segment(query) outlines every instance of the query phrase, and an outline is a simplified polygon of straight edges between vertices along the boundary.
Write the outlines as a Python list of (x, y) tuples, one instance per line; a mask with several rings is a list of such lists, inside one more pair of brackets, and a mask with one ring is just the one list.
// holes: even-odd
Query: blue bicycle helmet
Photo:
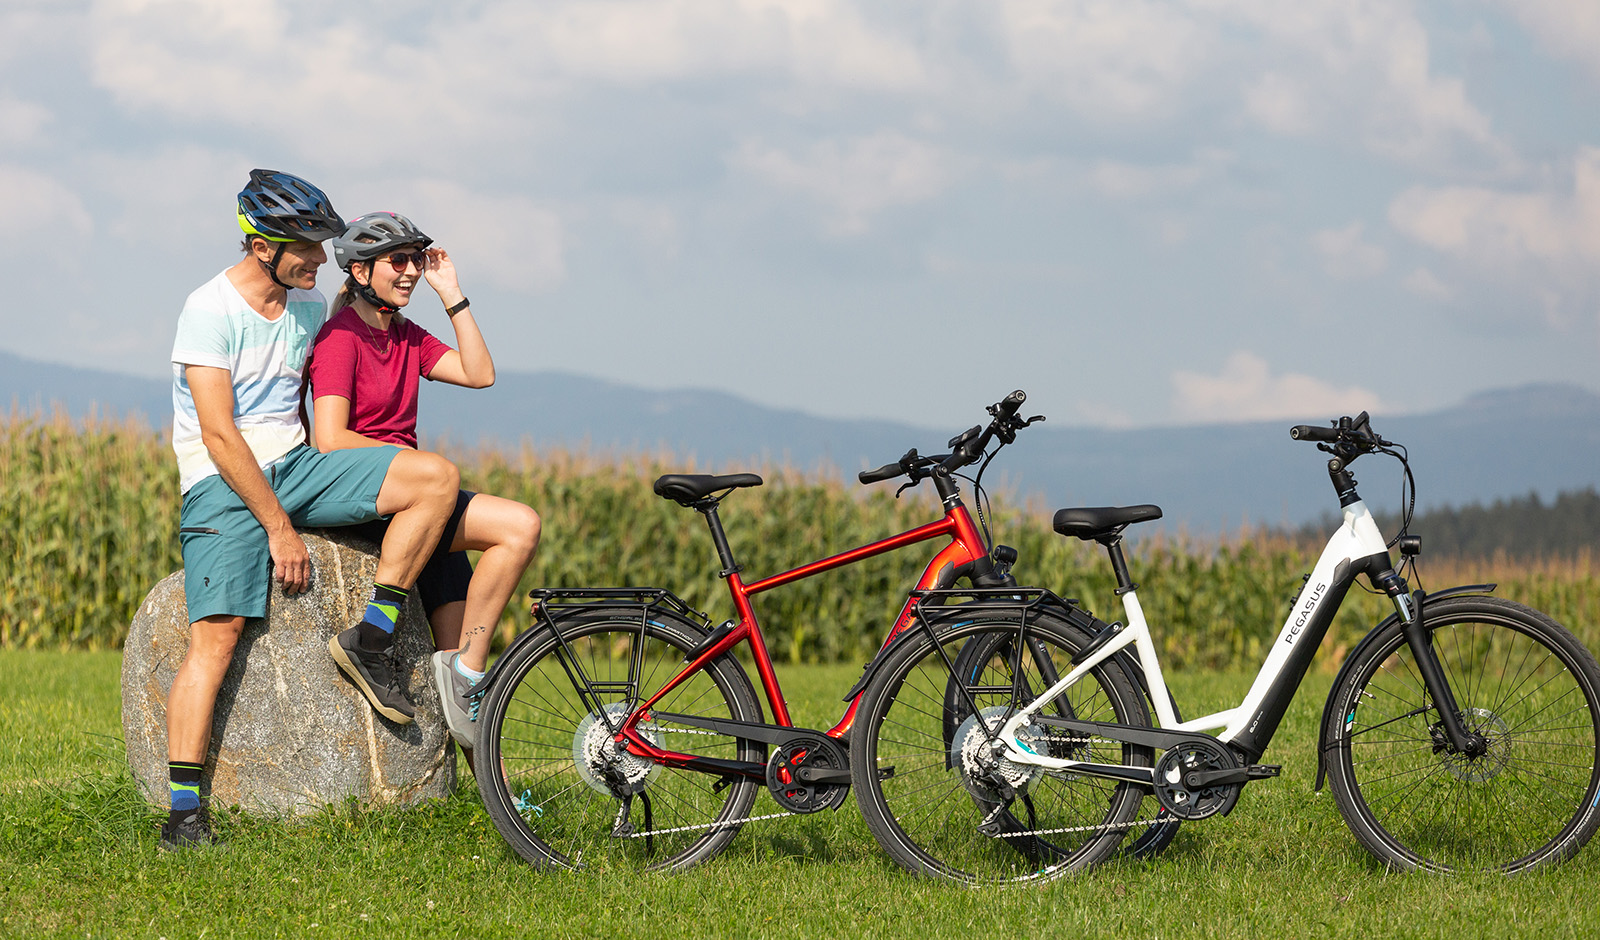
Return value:
[(345, 224), (323, 191), (301, 178), (274, 170), (254, 169), (246, 186), (238, 195), (238, 220), (241, 230), (248, 236), (258, 236), (273, 242), (322, 241), (344, 232)]

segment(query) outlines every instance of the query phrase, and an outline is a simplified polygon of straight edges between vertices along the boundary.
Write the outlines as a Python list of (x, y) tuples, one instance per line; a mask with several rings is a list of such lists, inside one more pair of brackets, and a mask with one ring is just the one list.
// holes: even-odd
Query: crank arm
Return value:
[(1274, 778), (1281, 774), (1281, 765), (1250, 765), (1245, 767), (1226, 770), (1200, 771), (1185, 774), (1183, 780), (1185, 786), (1192, 789), (1199, 789), (1220, 784), (1224, 785), (1243, 784), (1253, 780)]

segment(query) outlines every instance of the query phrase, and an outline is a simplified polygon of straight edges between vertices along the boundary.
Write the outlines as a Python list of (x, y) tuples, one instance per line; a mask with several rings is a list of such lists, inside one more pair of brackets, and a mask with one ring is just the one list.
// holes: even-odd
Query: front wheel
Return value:
[(1383, 862), (1402, 869), (1519, 871), (1564, 860), (1586, 843), (1600, 823), (1600, 670), (1591, 654), (1564, 627), (1537, 611), (1496, 597), (1456, 597), (1425, 603), (1423, 623), (1456, 700), (1457, 712), (1467, 731), (1484, 737), (1488, 749), (1474, 758), (1453, 750), (1443, 731), (1437, 708), (1425, 688), (1414, 654), (1396, 622), (1365, 647), (1336, 690), (1325, 736), (1330, 743), (1329, 780), (1338, 808), (1357, 838)]
[[(1054, 616), (1030, 614), (1024, 634), (1019, 612), (962, 614), (972, 618), (932, 639), (922, 633), (906, 634), (865, 688), (851, 738), (858, 803), (873, 835), (898, 863), (916, 873), (977, 884), (1044, 880), (1094, 865), (1112, 854), (1137, 814), (1143, 794), (1137, 785), (1011, 761), (990, 747), (993, 730), (1050, 685), (1041, 675), (1069, 673), (1073, 654), (1089, 642), (1083, 632)], [(1045, 716), (1149, 726), (1144, 700), (1117, 664), (1106, 661), (1061, 694), (1041, 712)], [(1152, 749), (1073, 733), (1033, 721), (1018, 734), (1026, 745), (1056, 758), (1150, 767)], [(970, 651), (957, 701), (949, 698), (952, 668), (964, 648)], [(991, 653), (981, 664), (970, 661), (972, 648)]]
[[(748, 777), (716, 775), (660, 765), (618, 747), (610, 730), (686, 665), (685, 655), (701, 638), (699, 629), (669, 616), (640, 610), (580, 612), (560, 619), (563, 645), (549, 630), (496, 667), (499, 673), (480, 707), (480, 744), (475, 756), (480, 788), (487, 811), (504, 838), (521, 856), (540, 865), (563, 868), (628, 867), (678, 870), (714, 857), (730, 842), (755, 801), (760, 787)], [(726, 761), (761, 762), (766, 758), (762, 744), (673, 721), (668, 713), (758, 722), (762, 719), (747, 677), (732, 656), (723, 656), (692, 675), (661, 700), (639, 727), (642, 736), (660, 749)]]

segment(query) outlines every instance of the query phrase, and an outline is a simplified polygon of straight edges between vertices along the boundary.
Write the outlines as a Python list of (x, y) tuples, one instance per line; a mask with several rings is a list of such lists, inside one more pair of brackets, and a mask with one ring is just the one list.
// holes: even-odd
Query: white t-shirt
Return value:
[(263, 468), (305, 440), (299, 412), (303, 368), (312, 342), (327, 316), (326, 302), (317, 290), (288, 290), (285, 312), (275, 320), (267, 320), (245, 301), (224, 271), (189, 295), (180, 315), (172, 354), (174, 422), (173, 447), (178, 459), (181, 489), (185, 492), (199, 481), (218, 472), (202, 440), (200, 426), (185, 372), (185, 365), (217, 367), (230, 371), (235, 401), (234, 421), (258, 462)]

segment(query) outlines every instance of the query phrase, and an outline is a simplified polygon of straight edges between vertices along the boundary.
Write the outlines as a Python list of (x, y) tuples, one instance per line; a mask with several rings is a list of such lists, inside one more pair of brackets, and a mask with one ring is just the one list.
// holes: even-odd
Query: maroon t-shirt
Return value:
[(308, 365), (312, 400), (329, 394), (350, 400), (349, 429), (365, 437), (415, 448), (419, 378), (425, 377), (450, 347), (410, 320), (393, 323), (386, 332), (371, 327), (348, 305), (327, 321), (316, 338)]

